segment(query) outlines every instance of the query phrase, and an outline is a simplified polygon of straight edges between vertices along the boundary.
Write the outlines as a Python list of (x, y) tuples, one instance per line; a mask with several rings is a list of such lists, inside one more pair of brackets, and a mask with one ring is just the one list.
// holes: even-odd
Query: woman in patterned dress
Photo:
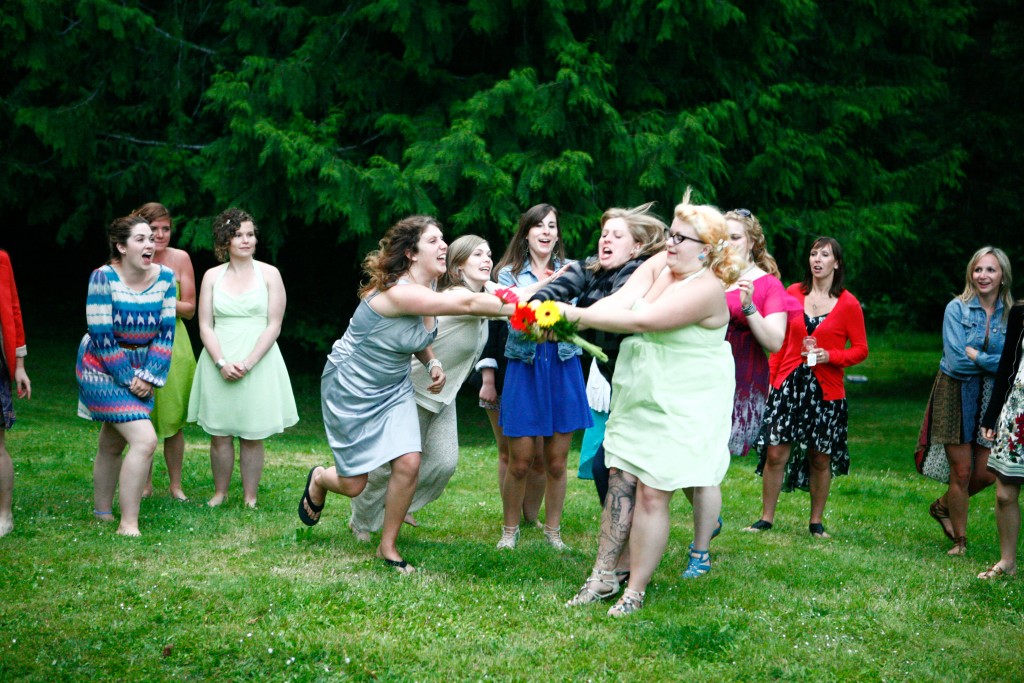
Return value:
[(24, 367), (27, 350), (19, 300), (10, 259), (6, 251), (0, 250), (0, 409), (2, 413), (0, 417), (0, 538), (13, 530), (12, 502), (14, 473), (12, 461), (6, 447), (5, 434), (14, 424), (13, 391), (16, 386), (18, 398), (31, 399), (31, 384)]
[(981, 579), (990, 579), (1003, 575), (1012, 576), (1016, 574), (1018, 544), (1021, 522), (1019, 499), (1020, 489), (1024, 481), (1024, 374), (1020, 360), (1024, 354), (1024, 301), (1017, 301), (1010, 311), (1007, 327), (1007, 334), (995, 380), (992, 399), (981, 421), (983, 436), (994, 442), (988, 461), (988, 468), (996, 477), (996, 520), (1000, 543), (1000, 560), (977, 577)]
[[(832, 477), (848, 474), (849, 452), (847, 447), (848, 411), (843, 382), (845, 368), (867, 359), (868, 349), (863, 313), (859, 302), (845, 287), (845, 265), (840, 244), (831, 237), (818, 237), (811, 246), (808, 262), (808, 272), (803, 282), (792, 285), (786, 290), (802, 304), (805, 315), (791, 319), (783, 350), (772, 356), (772, 390), (765, 410), (757, 446), (760, 457), (756, 472), (762, 476), (762, 512), (759, 520), (743, 530), (754, 532), (772, 529), (780, 492), (809, 488), (811, 497), (809, 532), (813, 537), (828, 538), (822, 521)], [(795, 444), (797, 452), (790, 458)]]
[(79, 347), (76, 368), (79, 386), (79, 416), (102, 423), (94, 469), (94, 516), (101, 521), (114, 521), (112, 502), (115, 490), (119, 487), (120, 519), (117, 534), (140, 536), (138, 521), (140, 503), (157, 440), (149, 415), (152, 409), (154, 388), (162, 386), (166, 381), (174, 338), (176, 295), (173, 271), (153, 262), (155, 247), (152, 229), (140, 216), (129, 216), (114, 220), (107, 231), (111, 262), (94, 271), (90, 279), (86, 309), (88, 330)]
[[(158, 440), (162, 440), (171, 497), (179, 501), (188, 501), (182, 487), (182, 474), (185, 442), (182, 430), (187, 418), (188, 401), (196, 365), (189, 336), (183, 321), (192, 319), (196, 311), (196, 294), (194, 270), (189, 255), (185, 250), (169, 247), (172, 228), (172, 218), (166, 207), (158, 202), (148, 202), (132, 213), (146, 219), (153, 231), (156, 250), (153, 259), (154, 263), (166, 266), (174, 271), (178, 298), (176, 309), (177, 318), (171, 363), (166, 384), (155, 392), (153, 409), (151, 417)], [(152, 468), (143, 493), (144, 497), (152, 495)]]
[[(915, 462), (922, 473), (948, 484), (946, 492), (930, 505), (929, 514), (938, 522), (953, 545), (948, 554), (958, 556), (965, 554), (967, 545), (966, 530), (970, 497), (990, 486), (996, 478), (986, 468), (992, 442), (979, 433), (979, 422), (987, 407), (1005, 338), (1007, 316), (1012, 303), (1010, 262), (1003, 251), (986, 245), (974, 253), (968, 264), (963, 292), (947, 304), (943, 320), (943, 354), (926, 410), (915, 455)], [(931, 465), (937, 460), (942, 464), (937, 471)]]
[(767, 354), (780, 351), (785, 337), (789, 312), (799, 310), (797, 302), (785, 292), (775, 260), (767, 250), (763, 230), (756, 216), (746, 209), (736, 209), (725, 214), (731, 243), (749, 264), (738, 281), (727, 289), (726, 296), (730, 311), (727, 339), (731, 345), (736, 366), (736, 387), (730, 439), (730, 453), (735, 456), (746, 456), (758, 436), (769, 389), (769, 367)]
[(405, 575), (415, 571), (397, 548), (398, 535), (416, 490), (422, 444), (411, 377), (411, 359), (414, 355), (426, 368), (433, 382), (427, 390), (441, 391), (445, 383), (444, 369), (429, 347), (437, 332), (435, 315), (509, 316), (513, 308), (492, 295), (462, 290), (434, 291), (436, 280), (445, 273), (447, 246), (437, 219), (415, 214), (394, 224), (362, 264), (368, 280), (360, 289), (361, 300), (345, 332), (332, 346), (321, 381), (322, 412), (329, 443), (334, 455), (334, 467), (311, 467), (298, 509), (300, 520), (309, 527), (318, 523), (329, 491), (351, 498), (359, 495), (366, 485), (369, 473), (388, 462), (392, 468), (385, 495), (384, 517), (377, 555), (386, 565)]

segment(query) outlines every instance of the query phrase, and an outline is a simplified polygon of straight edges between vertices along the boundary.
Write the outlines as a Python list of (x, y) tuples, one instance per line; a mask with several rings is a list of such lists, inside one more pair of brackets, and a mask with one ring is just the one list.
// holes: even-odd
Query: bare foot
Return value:
[(137, 525), (127, 525), (122, 522), (119, 526), (116, 532), (119, 535), (131, 537), (138, 537), (142, 535)]
[(386, 565), (394, 569), (399, 573), (403, 575), (409, 575), (415, 572), (416, 568), (409, 564), (399, 556), (396, 555), (397, 559), (387, 557), (379, 546), (376, 553), (378, 558), (382, 559)]
[(94, 509), (94, 518), (96, 521), (107, 522), (112, 522), (117, 521), (112, 512), (107, 512), (101, 511)]
[(171, 488), (170, 492), (172, 499), (181, 502), (188, 502), (189, 498), (187, 496), (181, 488)]
[(413, 527), (418, 527), (419, 523), (411, 513), (407, 513), (404, 518), (404, 523), (409, 525)]
[(13, 530), (13, 519), (10, 517), (5, 517), (0, 520), (0, 537), (5, 536)]
[(365, 543), (370, 542), (371, 538), (369, 532), (362, 530), (357, 529), (350, 521), (349, 527), (356, 539), (361, 542)]
[(210, 507), (217, 507), (221, 505), (227, 501), (228, 496), (225, 494), (216, 494), (206, 503)]
[(245, 504), (246, 508), (253, 510), (257, 510), (257, 501), (255, 500), (246, 500), (244, 504)]
[(151, 485), (147, 485), (143, 490), (142, 494), (142, 498), (147, 498), (151, 497), (153, 493), (153, 489)]

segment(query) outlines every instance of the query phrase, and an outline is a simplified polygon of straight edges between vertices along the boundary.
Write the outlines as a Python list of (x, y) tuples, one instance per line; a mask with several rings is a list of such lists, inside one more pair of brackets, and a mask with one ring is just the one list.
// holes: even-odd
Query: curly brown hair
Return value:
[(359, 296), (363, 297), (373, 291), (385, 291), (395, 284), (401, 275), (407, 271), (411, 265), (410, 257), (418, 253), (418, 242), (423, 232), (432, 225), (442, 229), (440, 222), (434, 217), (427, 215), (413, 215), (402, 219), (390, 227), (378, 244), (380, 248), (367, 254), (363, 262), (363, 270), (367, 280), (360, 285)]
[(244, 210), (235, 207), (231, 207), (221, 212), (214, 220), (213, 227), (214, 249), (217, 260), (222, 263), (227, 261), (229, 256), (229, 242), (239, 229), (242, 223), (248, 221), (253, 223), (254, 234), (258, 236), (259, 230), (252, 216)]

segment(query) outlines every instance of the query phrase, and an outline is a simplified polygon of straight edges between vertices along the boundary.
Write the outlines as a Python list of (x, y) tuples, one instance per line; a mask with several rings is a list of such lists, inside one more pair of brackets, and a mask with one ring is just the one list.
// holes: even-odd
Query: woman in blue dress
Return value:
[(511, 314), (512, 308), (493, 295), (458, 289), (435, 292), (436, 280), (446, 272), (446, 246), (439, 222), (434, 217), (418, 215), (405, 218), (390, 228), (379, 244), (379, 249), (367, 255), (363, 265), (368, 280), (360, 289), (361, 301), (341, 339), (336, 341), (327, 360), (321, 382), (322, 411), (329, 444), (334, 455), (334, 467), (312, 467), (297, 511), (302, 522), (310, 526), (318, 523), (328, 490), (352, 498), (363, 492), (369, 473), (388, 462), (392, 470), (385, 495), (385, 512), (377, 556), (403, 575), (415, 571), (397, 549), (398, 535), (416, 490), (422, 445), (413, 385), (410, 377), (412, 356), (425, 366), (433, 382), (429, 390), (439, 392), (445, 384), (445, 373), (430, 346), (437, 332), (437, 315), (472, 315), (494, 317)]
[[(520, 516), (526, 494), (527, 476), (535, 457), (535, 437), (544, 437), (543, 452), (546, 474), (544, 536), (550, 545), (559, 550), (567, 548), (561, 537), (561, 520), (566, 490), (566, 460), (574, 431), (592, 426), (580, 359), (581, 349), (573, 344), (558, 342), (536, 343), (511, 330), (504, 350), (508, 362), (502, 395), (499, 422), (504, 434), (509, 440), (509, 462), (502, 488), (503, 514), (503, 533), (497, 545), (498, 549), (514, 549), (518, 541)], [(566, 265), (559, 231), (557, 210), (549, 204), (539, 204), (528, 209), (520, 219), (519, 226), (498, 266), (498, 283), (506, 287), (529, 287), (556, 273)]]
[(76, 370), (80, 390), (78, 412), (81, 417), (102, 423), (94, 469), (94, 516), (101, 521), (114, 521), (112, 502), (115, 490), (119, 486), (120, 520), (117, 534), (139, 536), (138, 518), (141, 499), (158, 439), (149, 418), (153, 405), (153, 390), (164, 385), (169, 369), (175, 329), (176, 291), (173, 270), (153, 262), (155, 244), (151, 227), (138, 215), (114, 220), (107, 231), (111, 262), (93, 271), (89, 283), (86, 314), (88, 329), (79, 346)]

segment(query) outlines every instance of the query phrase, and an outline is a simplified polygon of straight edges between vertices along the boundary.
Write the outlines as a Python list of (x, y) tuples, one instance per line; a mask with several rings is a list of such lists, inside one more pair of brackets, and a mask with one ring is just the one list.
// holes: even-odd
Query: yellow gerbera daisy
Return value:
[(540, 328), (549, 328), (559, 321), (561, 317), (559, 307), (557, 303), (553, 301), (545, 301), (540, 304), (536, 310), (537, 323)]

